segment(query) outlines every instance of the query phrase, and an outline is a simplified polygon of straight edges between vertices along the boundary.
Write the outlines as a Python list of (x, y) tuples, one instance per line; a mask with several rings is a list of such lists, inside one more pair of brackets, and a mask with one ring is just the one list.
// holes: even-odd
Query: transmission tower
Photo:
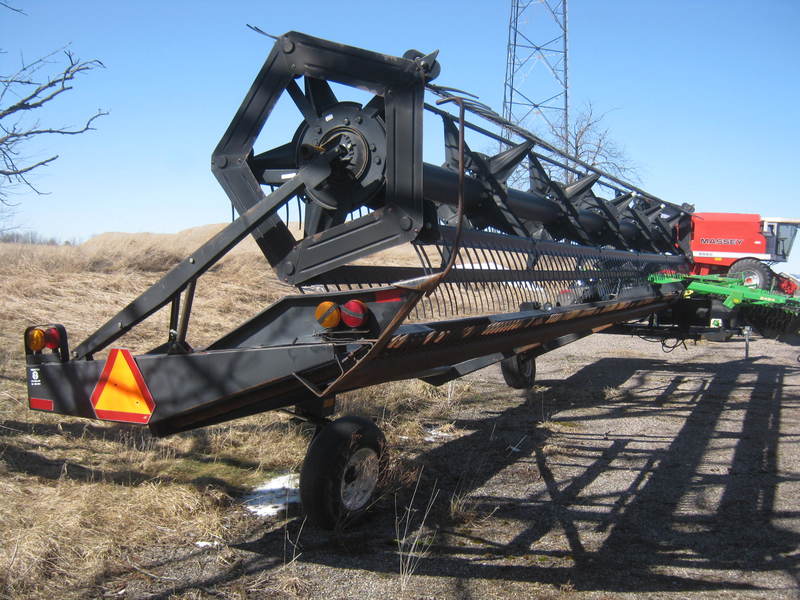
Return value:
[(503, 116), (508, 120), (534, 132), (568, 153), (569, 128), (568, 37), (567, 0), (511, 0), (503, 107)]

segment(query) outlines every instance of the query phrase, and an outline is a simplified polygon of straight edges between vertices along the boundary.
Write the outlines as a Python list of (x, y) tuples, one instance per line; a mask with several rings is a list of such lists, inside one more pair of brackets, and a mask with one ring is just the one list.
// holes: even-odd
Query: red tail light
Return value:
[(59, 331), (55, 327), (51, 327), (44, 330), (45, 343), (45, 347), (52, 350), (55, 350), (59, 348), (61, 344), (61, 335)]
[(366, 321), (369, 314), (369, 309), (361, 300), (353, 299), (348, 301), (341, 306), (341, 319), (348, 327), (353, 328), (361, 327)]

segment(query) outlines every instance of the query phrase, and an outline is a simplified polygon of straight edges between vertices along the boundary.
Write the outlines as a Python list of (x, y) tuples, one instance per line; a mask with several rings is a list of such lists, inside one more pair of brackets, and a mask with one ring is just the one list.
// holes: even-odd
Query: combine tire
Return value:
[(729, 268), (728, 276), (735, 277), (742, 277), (745, 285), (767, 290), (771, 289), (773, 280), (773, 274), (770, 268), (766, 264), (756, 259), (750, 258), (746, 258), (738, 261)]
[(310, 522), (327, 529), (343, 527), (356, 521), (375, 501), (380, 477), (385, 466), (385, 438), (380, 429), (369, 419), (355, 416), (346, 416), (326, 425), (310, 443), (300, 475), (300, 494), (303, 509)]
[(501, 370), (506, 383), (511, 387), (515, 389), (530, 389), (534, 384), (536, 371), (534, 358), (527, 358), (518, 354), (501, 361)]

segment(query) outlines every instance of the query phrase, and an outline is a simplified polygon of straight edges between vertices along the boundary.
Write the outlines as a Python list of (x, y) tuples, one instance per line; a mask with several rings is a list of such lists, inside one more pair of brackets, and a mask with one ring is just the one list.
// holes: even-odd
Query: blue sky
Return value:
[[(50, 194), (39, 197), (20, 188), (12, 198), (18, 204), (16, 220), (20, 226), (64, 239), (82, 239), (106, 231), (173, 231), (230, 218), (229, 202), (209, 170), (210, 154), (270, 49), (271, 41), (246, 29), (246, 22), (276, 34), (294, 30), (398, 56), (408, 48), (441, 49), (442, 74), (438, 82), (473, 91), (499, 112), (502, 105), (509, 4), (506, 0), (476, 2), (428, 1), (382, 2), (179, 2), (17, 1), (28, 16), (0, 12), (0, 64), (6, 73), (21, 59), (37, 57), (67, 43), (80, 58), (100, 58), (107, 68), (89, 74), (42, 119), (62, 125), (75, 125), (99, 107), (111, 113), (96, 123), (99, 130), (79, 137), (52, 139), (28, 150), (35, 159), (59, 153), (56, 163), (36, 175), (35, 183)], [(800, 217), (795, 177), (800, 127), (800, 1), (570, 1), (570, 94), (575, 111), (588, 101), (601, 113), (615, 140), (638, 166), (641, 186), (667, 201), (693, 203), (699, 211), (758, 212), (766, 216)], [(800, 248), (791, 263), (785, 269), (800, 273)], [(296, 124), (284, 123), (287, 132)]]

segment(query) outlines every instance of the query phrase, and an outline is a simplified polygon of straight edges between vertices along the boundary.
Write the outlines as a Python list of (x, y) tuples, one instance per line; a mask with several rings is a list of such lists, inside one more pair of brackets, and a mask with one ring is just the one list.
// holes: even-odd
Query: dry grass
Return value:
[(145, 429), (36, 414), (6, 406), (0, 427), (0, 491), (4, 499), (0, 509), (0, 588), (10, 597), (41, 597), (58, 592), (57, 597), (86, 597), (94, 594), (94, 583), (144, 566), (140, 555), (156, 546), (189, 546), (201, 540), (225, 540), (238, 531), (249, 517), (232, 501), (275, 472), (298, 468), (306, 441), (295, 427), (271, 414), (162, 439), (152, 438)]
[(4, 567), (0, 575), (0, 585), (10, 597), (77, 597), (91, 595), (91, 582), (105, 575), (129, 569), (136, 564), (136, 553), (154, 544), (185, 544), (192, 539), (218, 538), (224, 535), (226, 514), (220, 501), (210, 494), (201, 494), (190, 487), (153, 481), (131, 486), (71, 480), (66, 470), (64, 477), (54, 482), (42, 483), (18, 476), (5, 479), (1, 485), (4, 500), (0, 508), (4, 542), (0, 559)]
[[(440, 491), (434, 487), (423, 509), (415, 509), (415, 501), (421, 477), (417, 479), (409, 504), (399, 509), (395, 497), (395, 532), (399, 563), (399, 580), (401, 592), (405, 592), (420, 563), (428, 554), (436, 536), (436, 530), (430, 530), (426, 522), (435, 504)], [(414, 517), (418, 512), (420, 516), (417, 521)]]
[(397, 382), (391, 382), (346, 393), (338, 398), (337, 406), (338, 414), (354, 414), (373, 418), (386, 435), (389, 446), (394, 447), (410, 446), (423, 441), (428, 431), (425, 426), (435, 427), (438, 432), (454, 436), (459, 434), (451, 422), (459, 418), (464, 403), (478, 394), (468, 383), (457, 381), (436, 387), (419, 380), (406, 380)]
[[(17, 598), (101, 596), (103, 581), (121, 573), (147, 569), (140, 554), (155, 545), (191, 544), (202, 539), (221, 539), (241, 525), (245, 513), (231, 507), (231, 499), (275, 472), (295, 469), (302, 459), (305, 440), (296, 428), (273, 413), (163, 439), (152, 438), (146, 429), (32, 413), (26, 409), (21, 334), (29, 324), (58, 321), (66, 326), (74, 342), (80, 340), (163, 275), (166, 270), (219, 228), (209, 227), (170, 236), (144, 236), (139, 244), (133, 236), (107, 234), (78, 247), (1, 244), (0, 251), (0, 485), (4, 499), (0, 510), (0, 595)], [(254, 248), (244, 247), (199, 281), (195, 312), (204, 316), (190, 324), (190, 341), (202, 346), (285, 293)], [(120, 345), (140, 352), (165, 341), (166, 315), (158, 314), (121, 340)]]
[[(237, 505), (236, 498), (274, 473), (299, 469), (308, 437), (278, 413), (269, 413), (163, 439), (152, 438), (146, 429), (37, 413), (27, 410), (22, 343), (23, 328), (34, 323), (58, 322), (65, 324), (74, 345), (161, 277), (163, 273), (221, 227), (209, 226), (172, 235), (136, 234), (105, 234), (77, 247), (0, 244), (0, 495), (0, 598), (84, 598), (116, 593), (121, 588), (111, 584), (130, 578), (152, 583), (168, 579), (150, 559), (158, 549), (192, 548), (196, 541), (228, 540), (258, 523)], [(197, 347), (205, 345), (293, 289), (279, 283), (252, 242), (247, 241), (198, 282), (193, 318), (188, 340)], [(392, 444), (413, 444), (425, 436), (418, 417), (440, 424), (451, 419), (471, 390), (460, 383), (436, 388), (420, 382), (403, 382), (352, 392), (341, 397), (340, 413), (366, 414), (377, 420)], [(167, 315), (162, 310), (114, 344), (140, 353), (165, 342)], [(291, 596), (305, 596), (304, 583), (286, 571), (263, 578), (264, 588)], [(402, 457), (394, 456), (395, 485), (407, 485), (415, 472)]]

